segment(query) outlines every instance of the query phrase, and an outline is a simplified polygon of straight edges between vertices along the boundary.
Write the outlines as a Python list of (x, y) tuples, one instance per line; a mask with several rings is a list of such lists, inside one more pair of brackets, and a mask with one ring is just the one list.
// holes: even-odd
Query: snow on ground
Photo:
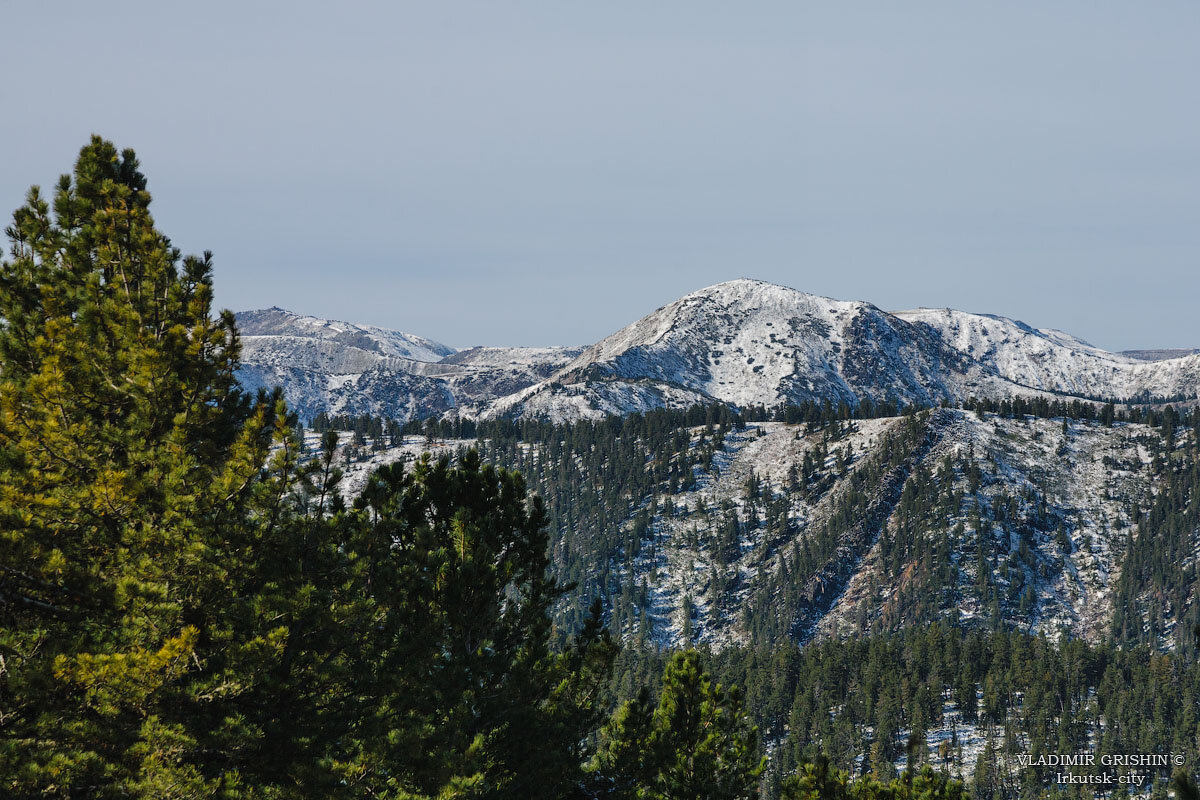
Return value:
[[(696, 544), (722, 524), (724, 506), (731, 506), (744, 522), (746, 515), (745, 487), (752, 474), (762, 483), (764, 494), (784, 494), (789, 470), (801, 466), (806, 452), (817, 450), (822, 435), (799, 435), (802, 427), (775, 422), (752, 423), (743, 430), (727, 432), (722, 449), (714, 456), (712, 470), (696, 472), (696, 484), (691, 490), (659, 498), (659, 508), (676, 508), (676, 513), (656, 515), (651, 525), (651, 539), (642, 548), (634, 569), (650, 577), (650, 611), (656, 640), (663, 644), (677, 644), (683, 640), (685, 598), (689, 598), (695, 611), (690, 625), (692, 638), (718, 647), (746, 640), (739, 618), (755, 578), (775, 570), (781, 543), (766, 541), (765, 521), (745, 531), (740, 544), (741, 553), (732, 566), (740, 575), (740, 589), (720, 603), (734, 613), (722, 613), (716, 608), (708, 588), (709, 576), (718, 568), (711, 550)], [(856, 431), (832, 445), (858, 454), (868, 451), (897, 420), (893, 418), (855, 421)], [(827, 496), (811, 507), (795, 496), (789, 500), (792, 522), (800, 532), (822, 516), (830, 500)], [(703, 429), (697, 428), (692, 435), (695, 440)], [(835, 457), (831, 455), (826, 466), (831, 468)]]
[[(424, 436), (404, 436), (402, 444), (375, 451), (371, 450), (369, 445), (357, 448), (362, 457), (346, 460), (347, 450), (352, 448), (353, 434), (349, 432), (338, 432), (339, 454), (335, 465), (344, 471), (343, 478), (339, 488), (343, 497), (349, 501), (358, 495), (365, 486), (369, 475), (379, 467), (399, 461), (414, 461), (427, 451), (435, 459), (444, 455), (454, 457), (458, 452), (476, 445), (475, 439), (429, 439)], [(317, 457), (321, 450), (321, 434), (307, 429), (304, 438), (304, 449), (306, 457)]]
[[(1034, 588), (1035, 603), (1024, 618), (1027, 630), (1056, 638), (1064, 632), (1094, 642), (1105, 636), (1111, 615), (1113, 590), (1127, 537), (1134, 533), (1129, 504), (1151, 497), (1152, 484), (1144, 438), (1154, 434), (1144, 426), (1118, 424), (1109, 429), (1094, 421), (1068, 421), (1068, 434), (1062, 434), (1062, 420), (1029, 418), (1017, 420), (958, 411), (941, 413), (948, 419), (937, 443), (923, 461), (935, 473), (948, 455), (957, 463), (972, 457), (984, 476), (978, 495), (983, 504), (983, 516), (1011, 569), (1021, 569), (1026, 583)], [(967, 622), (986, 613), (972, 587), (978, 581), (975, 538), (980, 534), (972, 524), (971, 501), (967, 498), (957, 514), (938, 521), (924, 535), (952, 537), (951, 552), (960, 573), (957, 613)], [(852, 635), (859, 626), (857, 609), (869, 599), (873, 576), (881, 575), (877, 542), (837, 604), (820, 625), (822, 635)], [(1015, 497), (1025, 518), (1034, 513), (1032, 497), (1043, 497), (1049, 527), (1062, 525), (1070, 544), (1065, 553), (1055, 530), (1038, 530), (1029, 535), (1033, 553), (1033, 566), (1016, 563), (1024, 519), (992, 521), (997, 501)], [(966, 492), (967, 477), (958, 471), (954, 486)], [(963, 541), (953, 541), (953, 528), (963, 524)], [(997, 574), (994, 578), (1003, 588), (1009, 580)], [(885, 598), (891, 587), (883, 586)]]
[[(958, 572), (958, 597), (943, 611), (969, 623), (988, 614), (977, 591), (977, 536), (972, 508), (976, 502), (997, 550), (990, 578), (1002, 591), (1018, 575), (1033, 592), (1033, 605), (1020, 616), (1027, 630), (1055, 637), (1065, 633), (1095, 642), (1104, 636), (1111, 617), (1112, 597), (1126, 541), (1134, 532), (1131, 505), (1151, 496), (1153, 485), (1146, 442), (1158, 434), (1140, 425), (1069, 421), (1064, 436), (1061, 419), (1011, 419), (946, 409), (935, 413), (936, 441), (921, 462), (935, 476), (948, 458), (954, 466), (952, 481), (965, 496), (956, 514), (932, 520), (923, 537), (950, 537), (950, 557)], [(653, 497), (657, 510), (633, 567), (636, 585), (646, 584), (654, 638), (662, 645), (681, 643), (686, 629), (693, 640), (719, 647), (746, 640), (743, 618), (756, 581), (777, 571), (781, 555), (816, 530), (848, 483), (846, 477), (865, 462), (899, 418), (854, 421), (851, 434), (826, 444), (823, 433), (777, 422), (754, 423), (726, 435), (709, 469), (695, 468), (693, 485), (674, 494)], [(863, 607), (872, 620), (895, 589), (884, 576), (876, 540), (815, 632), (818, 637), (852, 635), (861, 628)], [(360, 492), (370, 471), (392, 461), (417, 458), (423, 452), (452, 455), (475, 444), (474, 440), (432, 440), (408, 435), (401, 446), (377, 451), (358, 447), (359, 458), (345, 464), (344, 495)], [(798, 471), (806, 455), (824, 448), (828, 490), (808, 500), (787, 488), (789, 471)], [(748, 525), (746, 486), (752, 475), (761, 483), (764, 495), (787, 503), (788, 529), (767, 533), (763, 498), (755, 502), (757, 525)], [(740, 520), (742, 535), (736, 558), (723, 568), (710, 544), (730, 511)], [(975, 500), (969, 496), (964, 465), (971, 458), (983, 477)], [(637, 513), (651, 505), (650, 497), (635, 499), (629, 518), (615, 524), (632, 531)], [(731, 591), (717, 597), (711, 580), (718, 573), (730, 577)], [(1018, 509), (1017, 519), (999, 519), (997, 510), (1012, 498)], [(847, 471), (837, 475), (838, 453), (850, 454)], [(319, 447), (319, 435), (307, 433), (307, 448), (314, 454)], [(703, 427), (691, 430), (692, 447), (699, 447)], [(1018, 559), (1023, 539), (1030, 552)], [(349, 445), (352, 435), (344, 433), (340, 444)]]

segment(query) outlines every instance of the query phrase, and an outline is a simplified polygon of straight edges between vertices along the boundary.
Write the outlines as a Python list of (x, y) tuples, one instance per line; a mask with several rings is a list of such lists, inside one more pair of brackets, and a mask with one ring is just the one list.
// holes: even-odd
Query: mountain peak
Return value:
[(708, 296), (747, 300), (758, 300), (766, 298), (777, 298), (783, 300), (792, 300), (806, 298), (827, 303), (844, 303), (856, 305), (862, 304), (851, 301), (841, 301), (825, 296), (762, 280), (743, 277), (711, 285), (692, 292), (680, 299), (685, 300), (691, 298)]

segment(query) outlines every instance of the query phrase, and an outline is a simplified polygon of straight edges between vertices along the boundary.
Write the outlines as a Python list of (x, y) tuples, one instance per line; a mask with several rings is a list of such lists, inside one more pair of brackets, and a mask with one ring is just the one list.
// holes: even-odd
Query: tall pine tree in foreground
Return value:
[(279, 397), (244, 397), (237, 384), (238, 341), (231, 314), (211, 315), (211, 259), (181, 256), (153, 225), (145, 179), (133, 154), (94, 137), (48, 202), (35, 187), (9, 227), (10, 254), (0, 272), (0, 795), (39, 798), (548, 797), (578, 795), (587, 733), (597, 727), (612, 650), (597, 614), (565, 652), (551, 652), (547, 609), (560, 592), (545, 576), (546, 535), (541, 507), (529, 504), (520, 477), (467, 460), (388, 468), (375, 477), (352, 509), (337, 496), (336, 443), (305, 465)]
[[(273, 659), (284, 635), (243, 608), (240, 619), (230, 605), (278, 529), (272, 518), (295, 465), (280, 402), (264, 397), (249, 402), (235, 381), (239, 345), (230, 313), (211, 318), (211, 258), (183, 257), (153, 225), (145, 179), (134, 155), (96, 137), (80, 154), (73, 174), (61, 177), (50, 203), (35, 186), (7, 229), (11, 257), (0, 266), (0, 614), (0, 774), (8, 796), (191, 796), (238, 783), (238, 775), (206, 776), (195, 766), (209, 747), (240, 748), (257, 733), (241, 728), (238, 716), (207, 713), (253, 688), (257, 668)], [(266, 469), (272, 443), (283, 446)]]
[(337, 627), (347, 635), (337, 665), (346, 672), (336, 683), (336, 702), (322, 705), (318, 712), (342, 719), (329, 727), (340, 732), (334, 770), (360, 797), (447, 797), (579, 797), (587, 734), (599, 726), (606, 706), (602, 692), (616, 651), (601, 623), (599, 605), (565, 652), (552, 652), (549, 606), (562, 592), (547, 576), (547, 535), (541, 501), (528, 502), (521, 475), (482, 464), (471, 450), (456, 465), (423, 457), (410, 469), (396, 463), (376, 470), (350, 510), (325, 522), (341, 532), (339, 551), (345, 559), (335, 605), (345, 610)]

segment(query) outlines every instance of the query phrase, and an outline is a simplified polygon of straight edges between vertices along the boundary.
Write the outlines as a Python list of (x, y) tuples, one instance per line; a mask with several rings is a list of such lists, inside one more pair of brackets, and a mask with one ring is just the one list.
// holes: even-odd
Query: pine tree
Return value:
[(813, 762), (805, 764), (792, 776), (785, 781), (782, 796), (787, 800), (851, 800), (852, 796), (849, 785), (848, 774), (844, 771), (833, 769), (827, 757), (822, 755)]
[(892, 800), (965, 800), (967, 795), (961, 783), (951, 779), (947, 774), (933, 771), (927, 764), (919, 771), (910, 771), (886, 783), (869, 776), (851, 782), (846, 771), (832, 769), (827, 758), (821, 756), (813, 763), (805, 764), (783, 783), (782, 800)]
[(236, 382), (238, 338), (231, 314), (211, 317), (211, 258), (182, 258), (152, 223), (145, 180), (133, 154), (95, 137), (59, 184), (52, 211), (35, 188), (8, 230), (12, 257), (0, 266), (0, 749), (0, 795), (17, 798), (328, 797), (566, 797), (578, 794), (588, 739), (605, 712), (604, 684), (615, 652), (597, 606), (565, 650), (554, 651), (548, 609), (562, 591), (547, 574), (545, 512), (518, 474), (482, 465), (477, 455), (382, 468), (348, 509), (340, 493), (336, 430), (326, 430), (320, 455), (306, 464), (279, 394), (246, 398)]
[(384, 795), (396, 787), (419, 796), (567, 797), (582, 780), (583, 742), (599, 723), (603, 705), (600, 691), (615, 653), (601, 622), (599, 604), (567, 652), (552, 653), (548, 607), (562, 592), (547, 575), (545, 512), (538, 498), (528, 504), (522, 477), (481, 463), (474, 450), (458, 461), (421, 459), (408, 471), (400, 462), (376, 470), (346, 516), (328, 523), (346, 532), (340, 547), (348, 563), (335, 603), (348, 610), (339, 627), (357, 632), (362, 645), (342, 651), (343, 675), (332, 685), (339, 702), (329, 712), (337, 773), (362, 796)]
[(589, 766), (591, 776), (588, 794), (608, 800), (635, 800), (654, 785), (659, 766), (651, 746), (654, 708), (648, 688), (642, 686), (637, 696), (621, 705), (609, 720), (602, 732), (604, 743)]
[(620, 708), (606, 729), (605, 742), (591, 766), (600, 798), (646, 798), (650, 800), (739, 800), (758, 797), (758, 782), (766, 763), (757, 756), (757, 730), (749, 724), (738, 689), (726, 690), (701, 669), (699, 654), (694, 650), (674, 653), (663, 674), (660, 699), (652, 714), (645, 693)]
[[(134, 155), (94, 136), (78, 157), (73, 174), (60, 178), (51, 207), (35, 186), (7, 229), (11, 258), (0, 265), (0, 603), (4, 615), (0, 636), (0, 783), (7, 796), (188, 796), (234, 789), (240, 781), (236, 768), (205, 769), (206, 751), (247, 747), (257, 736), (232, 707), (268, 671), (287, 632), (252, 616), (252, 592), (234, 590), (235, 574), (256, 578), (251, 548), (263, 549), (280, 531), (272, 516), (295, 468), (295, 448), (278, 398), (246, 399), (235, 381), (239, 347), (231, 313), (211, 317), (211, 256), (182, 258), (152, 223), (146, 182)], [(234, 597), (246, 598), (237, 612), (230, 605)]]

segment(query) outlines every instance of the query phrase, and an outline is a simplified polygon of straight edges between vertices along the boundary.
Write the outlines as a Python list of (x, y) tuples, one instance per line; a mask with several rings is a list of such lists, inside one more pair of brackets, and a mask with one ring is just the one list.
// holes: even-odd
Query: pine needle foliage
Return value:
[(34, 187), (6, 230), (11, 251), (0, 267), (0, 650), (0, 770), (8, 796), (195, 796), (238, 784), (237, 770), (216, 778), (196, 768), (194, 755), (221, 742), (255, 738), (225, 706), (254, 689), (255, 673), (282, 645), (285, 634), (230, 598), (254, 596), (241, 582), (255, 579), (254, 560), (277, 530), (271, 518), (295, 465), (281, 400), (244, 397), (235, 379), (239, 345), (231, 314), (211, 315), (211, 256), (183, 258), (150, 218), (150, 196), (134, 155), (96, 137), (81, 152), (72, 174), (61, 177), (50, 202)]
[(212, 314), (212, 256), (183, 257), (153, 224), (147, 183), (134, 154), (95, 137), (48, 200), (34, 187), (6, 230), (11, 250), (0, 266), (0, 796), (18, 798), (578, 797), (589, 737), (606, 710), (602, 688), (615, 651), (596, 608), (565, 648), (551, 649), (548, 607), (562, 592), (547, 576), (545, 514), (517, 474), (482, 465), (477, 457), (381, 469), (349, 508), (339, 493), (336, 440), (305, 456), (279, 394), (247, 397), (237, 384), (239, 341), (231, 313)]

